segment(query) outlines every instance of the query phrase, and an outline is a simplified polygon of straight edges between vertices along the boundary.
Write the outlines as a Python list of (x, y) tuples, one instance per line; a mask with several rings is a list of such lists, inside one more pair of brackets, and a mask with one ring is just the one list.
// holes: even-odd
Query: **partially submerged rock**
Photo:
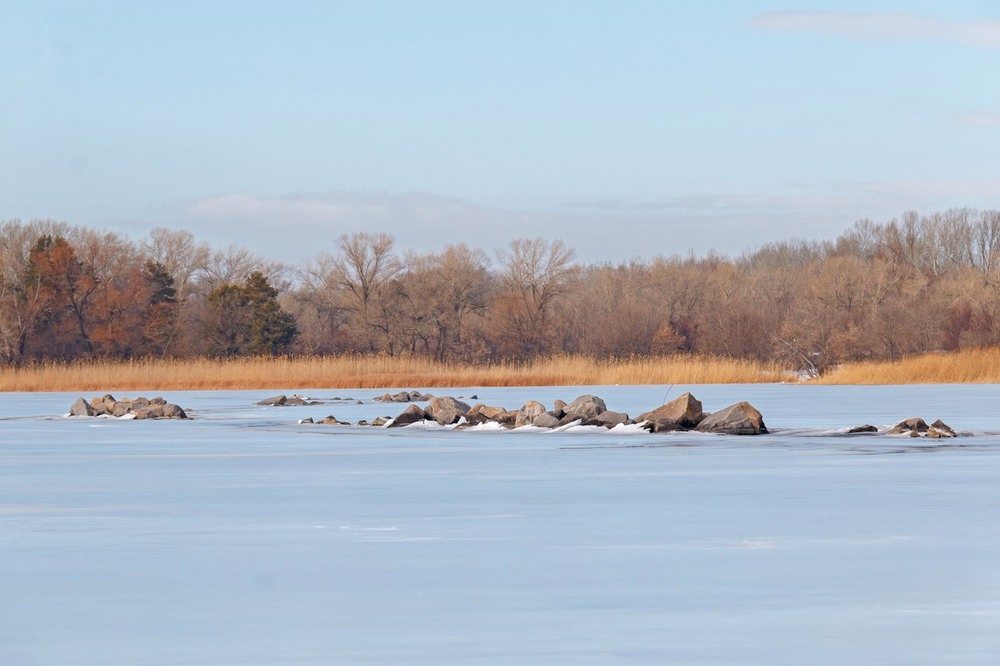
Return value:
[(284, 395), (269, 397), (255, 404), (262, 406), (311, 406), (323, 404), (317, 400), (311, 400), (299, 395), (295, 395), (288, 397)]
[(764, 434), (768, 432), (760, 412), (749, 403), (744, 400), (705, 417), (695, 429), (702, 432), (737, 435), (755, 435)]
[(389, 427), (401, 427), (422, 421), (427, 420), (427, 414), (417, 405), (410, 405), (392, 421)]
[(375, 401), (384, 402), (406, 403), (407, 402), (421, 402), (428, 401), (435, 396), (428, 394), (424, 394), (414, 391), (402, 391), (395, 394), (386, 393), (379, 397), (375, 398)]
[(872, 433), (878, 432), (878, 428), (876, 426), (868, 424), (862, 425), (854, 426), (848, 429), (847, 434)]
[(916, 433), (918, 437), (919, 434), (926, 433), (929, 427), (923, 419), (918, 417), (914, 417), (900, 422), (888, 429), (886, 434), (911, 434)]

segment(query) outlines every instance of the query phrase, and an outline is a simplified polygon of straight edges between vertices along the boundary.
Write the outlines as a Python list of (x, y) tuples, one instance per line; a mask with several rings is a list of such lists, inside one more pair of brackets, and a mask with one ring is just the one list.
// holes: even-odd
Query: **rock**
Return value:
[(929, 427), (922, 418), (914, 417), (898, 423), (886, 431), (886, 434), (904, 434), (916, 432), (918, 434), (926, 433)]
[(517, 411), (514, 423), (514, 427), (520, 427), (531, 424), (537, 416), (546, 412), (545, 406), (536, 401), (528, 401)]
[(333, 415), (329, 415), (323, 419), (319, 422), (320, 424), (331, 425), (350, 425), (350, 423), (341, 421), (337, 419)]
[(150, 401), (144, 397), (138, 397), (130, 401), (133, 409), (140, 406), (148, 406), (150, 403)]
[(738, 435), (753, 435), (764, 434), (768, 432), (760, 412), (749, 403), (744, 400), (705, 417), (698, 425), (696, 429), (701, 432)]
[(391, 421), (390, 417), (381, 416), (383, 417), (377, 417), (371, 421), (371, 426), (381, 427), (385, 425)]
[(559, 426), (560, 420), (552, 412), (545, 412), (538, 415), (531, 421), (533, 426), (545, 428), (553, 428)]
[(565, 409), (567, 404), (564, 400), (557, 399), (554, 403), (553, 410), (552, 410), (561, 420), (565, 415)]
[(168, 404), (164, 398), (160, 397), (155, 397), (149, 400), (149, 405), (164, 405)]
[(117, 401), (115, 399), (111, 394), (106, 394), (101, 397), (96, 397), (92, 399), (90, 404), (94, 409), (95, 415), (111, 414)]
[(313, 424), (314, 420), (310, 417), (305, 418), (297, 420), (299, 424)]
[(629, 419), (628, 415), (624, 413), (607, 410), (598, 415), (596, 420), (602, 425), (608, 428), (613, 428), (614, 426), (626, 423)]
[(434, 397), (429, 394), (424, 394), (414, 391), (402, 391), (396, 394), (385, 393), (381, 397), (375, 398), (376, 401), (385, 402), (394, 402), (398, 403), (427, 401)]
[(287, 396), (283, 395), (279, 395), (264, 399), (256, 403), (256, 405), (265, 406), (281, 406), (287, 403)]
[[(162, 405), (161, 404), (163, 418), (180, 419), (187, 419), (188, 417), (184, 410), (178, 405), (171, 403), (167, 403)], [(150, 405), (151, 409), (157, 405)]]
[(93, 406), (81, 397), (74, 402), (70, 409), (70, 416), (95, 416), (96, 412)]
[(368, 426), (369, 424), (367, 420), (363, 419), (362, 419), (357, 422), (358, 427), (359, 426)]
[(577, 398), (571, 403), (563, 407), (564, 416), (576, 419), (581, 419), (585, 422), (596, 421), (598, 416), (608, 410), (604, 400), (599, 397), (588, 394)]
[(956, 431), (946, 424), (940, 419), (936, 419), (929, 427), (928, 434), (931, 429), (939, 431), (943, 437), (957, 437)]
[(878, 432), (878, 428), (873, 425), (866, 424), (852, 427), (847, 431), (847, 434), (868, 433)]
[(132, 408), (132, 402), (127, 400), (123, 400), (116, 403), (115, 404), (112, 411), (112, 415), (116, 417), (120, 417), (125, 415), (129, 413)]
[(138, 407), (134, 407), (131, 411), (137, 420), (163, 418), (164, 416), (164, 406), (147, 404)]
[(431, 398), (425, 411), (428, 417), (434, 420), (441, 425), (450, 425), (459, 421), (459, 419), (467, 415), (470, 410), (470, 406), (466, 403), (451, 397), (445, 396)]
[(687, 430), (695, 428), (706, 416), (702, 409), (702, 403), (689, 393), (685, 393), (677, 398), (655, 409), (637, 416), (636, 422), (645, 421), (653, 425), (650, 429), (654, 432), (668, 431), (682, 429)]
[(421, 421), (427, 420), (427, 416), (423, 409), (416, 405), (410, 405), (394, 419), (389, 427), (401, 427)]

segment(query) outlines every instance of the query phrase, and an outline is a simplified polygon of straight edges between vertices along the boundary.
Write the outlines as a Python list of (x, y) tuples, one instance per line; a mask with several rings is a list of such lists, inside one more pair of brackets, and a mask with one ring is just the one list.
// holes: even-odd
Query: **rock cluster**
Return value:
[(85, 398), (79, 398), (70, 408), (69, 416), (108, 416), (121, 417), (130, 416), (136, 419), (185, 419), (189, 418), (182, 408), (159, 397), (148, 399), (141, 397), (133, 399), (123, 398), (118, 400), (108, 393), (103, 396), (94, 398), (88, 402)]
[(403, 391), (394, 394), (387, 393), (373, 400), (380, 402), (404, 403), (411, 402), (423, 402), (431, 400), (433, 396), (429, 394), (424, 394), (414, 391)]
[(288, 398), (285, 394), (264, 399), (255, 404), (265, 406), (297, 406), (318, 405), (323, 404), (322, 401), (315, 400), (311, 400), (299, 395), (294, 395)]
[(957, 433), (949, 426), (939, 419), (929, 425), (921, 418), (915, 417), (900, 422), (886, 431), (886, 434), (907, 434), (911, 437), (944, 438), (956, 437)]
[(603, 398), (592, 395), (583, 395), (568, 403), (556, 401), (551, 410), (538, 401), (529, 401), (516, 410), (481, 404), (470, 405), (451, 397), (432, 397), (424, 410), (416, 405), (410, 405), (392, 421), (389, 427), (400, 427), (423, 421), (432, 421), (442, 425), (495, 423), (507, 428), (516, 428), (528, 425), (545, 428), (553, 428), (573, 424), (611, 428), (625, 424), (640, 424), (652, 432), (665, 432), (681, 430), (697, 430), (703, 432), (740, 435), (764, 434), (768, 432), (760, 412), (747, 402), (737, 403), (713, 414), (703, 412), (701, 403), (689, 393), (633, 419), (626, 413), (609, 410)]

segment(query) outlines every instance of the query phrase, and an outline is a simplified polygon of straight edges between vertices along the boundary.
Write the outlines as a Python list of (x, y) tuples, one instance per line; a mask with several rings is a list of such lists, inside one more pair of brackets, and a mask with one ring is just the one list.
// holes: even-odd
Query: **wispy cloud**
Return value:
[(953, 20), (912, 13), (866, 13), (831, 11), (776, 11), (762, 14), (750, 19), (749, 24), (756, 29), (773, 32), (801, 32), (830, 34), (854, 38), (904, 41), (924, 40), (945, 41), (992, 49), (1000, 48), (1000, 20)]
[(951, 118), (954, 123), (958, 125), (970, 127), (1000, 127), (1000, 111), (996, 112), (978, 112), (953, 114)]
[(993, 180), (972, 181), (794, 183), (757, 192), (703, 192), (647, 199), (602, 199), (568, 202), (556, 209), (513, 210), (491, 207), (452, 197), (428, 193), (370, 193), (348, 192), (304, 193), (279, 196), (240, 193), (215, 196), (193, 202), (173, 214), (168, 225), (189, 228), (197, 237), (219, 245), (235, 241), (264, 256), (294, 263), (334, 249), (338, 235), (360, 231), (385, 231), (396, 237), (400, 251), (435, 252), (459, 241), (488, 251), (503, 248), (514, 238), (532, 237), (561, 238), (586, 262), (626, 260), (632, 257), (716, 250), (730, 254), (770, 241), (793, 237), (832, 238), (862, 217), (883, 221), (909, 210), (928, 212), (961, 206), (1000, 208), (1000, 182)]

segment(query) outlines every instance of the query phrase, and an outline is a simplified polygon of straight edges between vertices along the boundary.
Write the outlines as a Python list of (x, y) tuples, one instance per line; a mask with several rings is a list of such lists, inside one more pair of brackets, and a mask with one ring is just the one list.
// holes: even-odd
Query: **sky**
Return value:
[(438, 251), (456, 241), (491, 250), (518, 238), (562, 239), (587, 263), (715, 251), (734, 255), (785, 238), (831, 239), (862, 217), (882, 222), (912, 209), (925, 213), (956, 207), (1000, 208), (1000, 4), (995, 0), (855, 1), (485, 0), (174, 1), (0, 0), (0, 220), (46, 218), (126, 233), (137, 241), (155, 226), (185, 229), (218, 247), (234, 242), (275, 261), (298, 262), (333, 250), (337, 236), (358, 231), (389, 232), (401, 250)]

